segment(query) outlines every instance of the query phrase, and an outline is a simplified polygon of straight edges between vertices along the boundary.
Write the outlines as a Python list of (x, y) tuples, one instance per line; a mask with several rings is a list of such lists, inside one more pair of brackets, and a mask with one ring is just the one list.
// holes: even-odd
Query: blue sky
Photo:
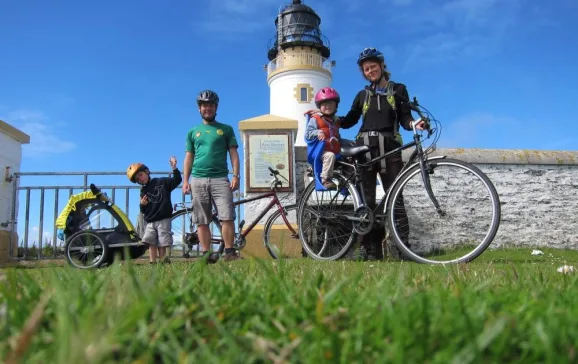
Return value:
[[(89, 2), (68, 0), (39, 1), (25, 0), (16, 1), (0, 0), (0, 118), (31, 134), (31, 144), (24, 147), (23, 171), (124, 171), (132, 161), (143, 161), (155, 170), (168, 170), (168, 156), (175, 155), (181, 168), (187, 129), (200, 122), (194, 99), (201, 89), (210, 88), (218, 92), (222, 100), (217, 119), (237, 127), (238, 121), (269, 112), (269, 91), (263, 66), (267, 61), (267, 43), (275, 35), (274, 20), (279, 8), (289, 0), (224, 0), (211, 2), (134, 0)], [(455, 0), (395, 0), (319, 1), (304, 1), (322, 17), (321, 30), (331, 43), (332, 59), (336, 61), (333, 85), (343, 96), (339, 113), (345, 113), (364, 82), (355, 64), (357, 53), (368, 45), (383, 50), (394, 80), (407, 84), (411, 96), (416, 96), (444, 125), (439, 147), (559, 150), (578, 150), (578, 139), (572, 131), (572, 115), (578, 115), (576, 103), (578, 77), (575, 62), (578, 51), (578, 4), (573, 0), (548, 1), (544, 0)], [(28, 179), (22, 184), (71, 183), (69, 179)], [(106, 183), (127, 183), (122, 179), (108, 179)], [(355, 127), (345, 136), (350, 136), (359, 128)]]

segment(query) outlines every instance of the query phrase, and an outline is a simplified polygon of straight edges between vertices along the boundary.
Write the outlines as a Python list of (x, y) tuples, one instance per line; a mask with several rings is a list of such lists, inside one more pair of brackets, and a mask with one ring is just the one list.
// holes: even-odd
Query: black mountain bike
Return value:
[[(376, 223), (386, 229), (386, 247), (398, 248), (399, 258), (408, 258), (418, 263), (437, 264), (462, 263), (471, 261), (484, 252), (494, 239), (499, 227), (501, 211), (499, 197), (490, 179), (477, 167), (466, 162), (442, 156), (430, 156), (439, 137), (440, 123), (414, 99), (409, 105), (425, 123), (427, 135), (422, 141), (422, 132), (418, 131), (413, 122), (413, 141), (372, 160), (363, 163), (363, 157), (369, 150), (368, 146), (342, 147), (341, 160), (336, 161), (333, 181), (338, 189), (331, 191), (316, 191), (314, 180), (308, 184), (300, 199), (297, 213), (300, 239), (307, 254), (316, 260), (336, 260), (342, 258), (361, 237), (373, 229)], [(394, 182), (373, 210), (367, 206), (362, 179), (363, 173), (384, 158), (411, 147), (415, 149)], [(422, 142), (436, 134), (430, 147), (423, 149)], [(437, 128), (430, 128), (432, 120)], [(309, 178), (312, 179), (312, 172), (309, 168)]]

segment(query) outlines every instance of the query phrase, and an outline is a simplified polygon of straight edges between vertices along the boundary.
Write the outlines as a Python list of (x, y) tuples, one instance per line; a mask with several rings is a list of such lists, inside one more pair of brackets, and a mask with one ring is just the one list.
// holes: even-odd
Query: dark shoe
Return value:
[(206, 251), (208, 252), (203, 252), (200, 257), (200, 261), (207, 264), (216, 264), (220, 257), (220, 254), (217, 252), (212, 252)]
[(220, 255), (218, 252), (215, 252), (208, 254), (206, 258), (206, 262), (209, 264), (213, 264), (217, 263), (220, 257)]

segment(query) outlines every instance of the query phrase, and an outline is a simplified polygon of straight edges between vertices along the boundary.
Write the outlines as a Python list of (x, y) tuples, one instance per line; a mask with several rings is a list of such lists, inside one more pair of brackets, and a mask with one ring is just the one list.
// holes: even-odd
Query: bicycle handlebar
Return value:
[(273, 174), (271, 175), (278, 175), (279, 173), (279, 171), (275, 170), (270, 167), (268, 167), (269, 171)]
[(416, 97), (415, 98), (414, 96), (413, 101), (409, 101), (408, 104), (411, 110), (415, 111), (418, 114), (420, 118), (417, 122), (414, 122), (413, 127), (415, 133), (415, 125), (420, 121), (424, 121), (425, 125), (424, 129), (428, 132), (428, 136), (431, 136), (432, 132), (430, 121), (430, 119), (422, 113), (419, 103)]
[(268, 168), (271, 173), (270, 175), (274, 177), (270, 184), (271, 185), (271, 189), (274, 189), (278, 187), (282, 187), (282, 181), (280, 181), (278, 177), (282, 177), (284, 179), (288, 182), (290, 182), (283, 176), (282, 176), (278, 170), (274, 170), (273, 168), (269, 167)]

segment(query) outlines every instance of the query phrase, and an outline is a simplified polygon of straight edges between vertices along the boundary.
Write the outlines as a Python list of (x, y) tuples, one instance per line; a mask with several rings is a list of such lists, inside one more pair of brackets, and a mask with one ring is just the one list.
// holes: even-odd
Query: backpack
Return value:
[[(403, 145), (403, 140), (401, 135), (399, 132), (399, 124), (397, 118), (397, 112), (395, 94), (394, 88), (395, 86), (395, 82), (389, 80), (386, 91), (386, 96), (387, 100), (395, 114), (394, 127), (394, 133), (396, 141)], [(362, 121), (364, 121), (366, 112), (368, 110), (370, 102), (370, 97), (373, 95), (374, 91), (367, 87), (365, 89), (365, 98), (362, 100), (360, 100), (360, 107), (362, 110)]]

